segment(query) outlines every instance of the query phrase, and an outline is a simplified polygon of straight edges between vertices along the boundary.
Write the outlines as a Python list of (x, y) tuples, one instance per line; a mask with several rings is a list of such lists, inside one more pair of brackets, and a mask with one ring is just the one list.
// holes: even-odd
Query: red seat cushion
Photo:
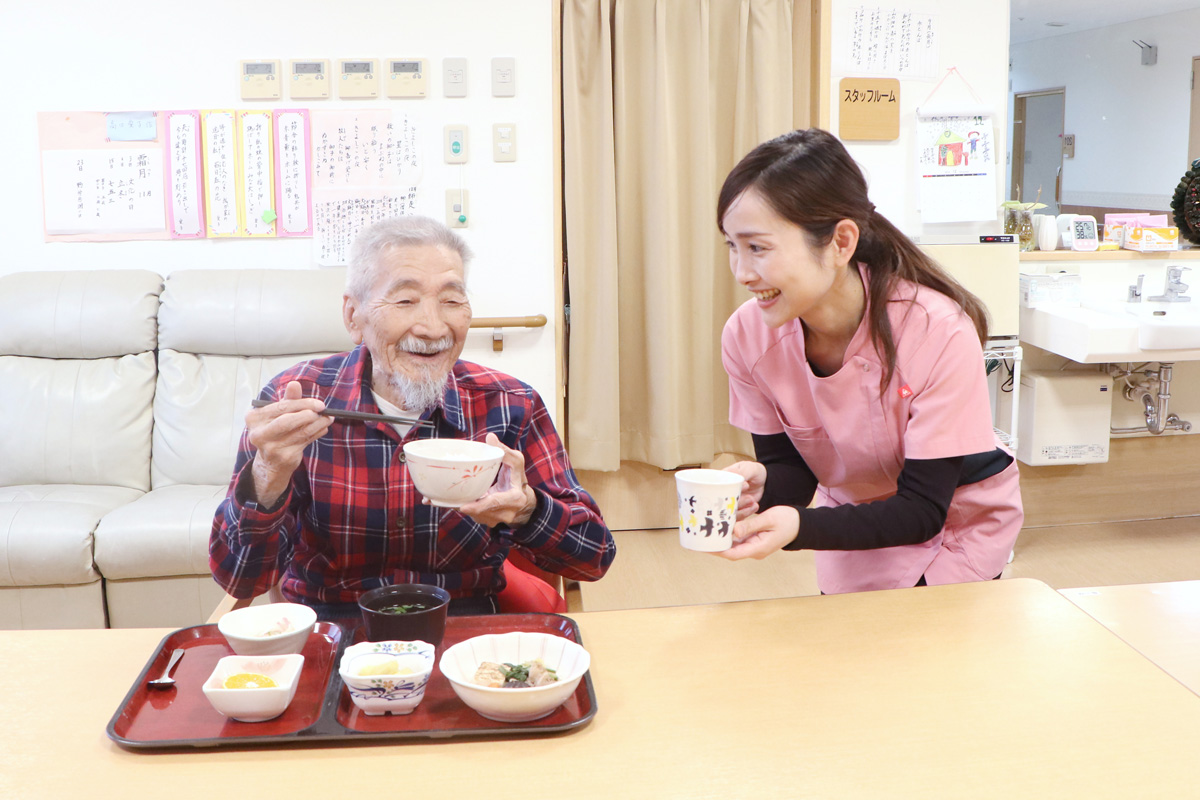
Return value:
[(497, 596), (500, 613), (528, 613), (532, 612), (555, 613), (564, 613), (568, 610), (566, 600), (547, 582), (517, 567), (511, 560), (505, 562), (504, 569), (507, 585)]

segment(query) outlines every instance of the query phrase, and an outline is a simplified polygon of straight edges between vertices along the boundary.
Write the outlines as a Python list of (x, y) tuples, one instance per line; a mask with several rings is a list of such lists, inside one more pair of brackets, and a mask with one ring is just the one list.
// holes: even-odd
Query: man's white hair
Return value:
[(356, 237), (352, 246), (346, 278), (346, 294), (359, 301), (365, 300), (373, 282), (380, 258), (385, 251), (392, 247), (432, 245), (444, 247), (458, 254), (463, 264), (464, 278), (473, 253), (462, 237), (443, 223), (429, 217), (404, 215), (382, 220), (363, 229)]

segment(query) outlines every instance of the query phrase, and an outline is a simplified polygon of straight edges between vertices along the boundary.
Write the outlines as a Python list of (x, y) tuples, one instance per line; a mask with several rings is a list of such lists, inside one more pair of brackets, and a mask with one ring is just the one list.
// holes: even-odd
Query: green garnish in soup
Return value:
[(405, 614), (414, 611), (426, 610), (431, 607), (426, 604), (417, 602), (419, 603), (396, 604), (382, 607), (377, 610), (381, 613), (392, 614)]

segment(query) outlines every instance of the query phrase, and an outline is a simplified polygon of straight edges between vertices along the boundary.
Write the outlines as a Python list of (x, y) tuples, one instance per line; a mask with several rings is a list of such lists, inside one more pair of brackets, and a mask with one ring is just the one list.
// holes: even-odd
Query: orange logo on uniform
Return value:
[(905, 384), (898, 389), (898, 393), (901, 398), (906, 399), (912, 396), (913, 392), (909, 386)]

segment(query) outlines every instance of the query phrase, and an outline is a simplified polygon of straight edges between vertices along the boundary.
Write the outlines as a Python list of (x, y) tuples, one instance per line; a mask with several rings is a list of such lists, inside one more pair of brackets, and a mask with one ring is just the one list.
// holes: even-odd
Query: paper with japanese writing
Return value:
[(166, 150), (167, 202), (169, 226), (172, 238), (200, 238), (205, 235), (200, 148), (200, 115), (198, 111), (165, 111), (167, 146)]
[(923, 223), (997, 220), (998, 210), (995, 142), (991, 116), (977, 116), (943, 116), (921, 117), (917, 118), (916, 155), (920, 215)]
[(310, 121), (308, 109), (288, 109), (274, 111), (275, 137), (275, 199), (278, 222), (277, 236), (312, 236), (311, 196), (310, 143)]
[(272, 111), (237, 111), (239, 176), (238, 187), (240, 192), (238, 230), (240, 235), (246, 237), (274, 236), (276, 213), (274, 209), (273, 148), (273, 118)]
[(354, 237), (361, 229), (375, 222), (396, 216), (416, 213), (416, 186), (390, 188), (360, 187), (314, 191), (313, 217), (314, 221), (314, 256), (320, 266), (334, 266), (348, 263), (350, 247)]
[[(835, 12), (833, 27), (833, 40), (835, 72), (844, 75), (906, 78), (934, 80), (939, 72), (939, 50), (935, 18), (929, 14), (916, 13), (911, 8), (868, 6), (859, 5)], [(968, 6), (963, 5), (961, 13), (969, 14)]]
[(207, 235), (211, 237), (230, 237), (239, 235), (239, 223), (238, 158), (236, 115), (234, 111), (202, 111), (202, 141)]
[(45, 224), (47, 234), (136, 233), (163, 231), (166, 225), (163, 193), (162, 152), (158, 149), (121, 149), (117, 150), (47, 150), (42, 153)]
[(347, 264), (350, 243), (359, 230), (374, 221), (391, 216), (414, 213), (416, 192), (421, 173), (416, 126), (407, 113), (391, 109), (315, 111), (311, 114), (312, 140), (312, 190), (315, 259), (322, 266)]

